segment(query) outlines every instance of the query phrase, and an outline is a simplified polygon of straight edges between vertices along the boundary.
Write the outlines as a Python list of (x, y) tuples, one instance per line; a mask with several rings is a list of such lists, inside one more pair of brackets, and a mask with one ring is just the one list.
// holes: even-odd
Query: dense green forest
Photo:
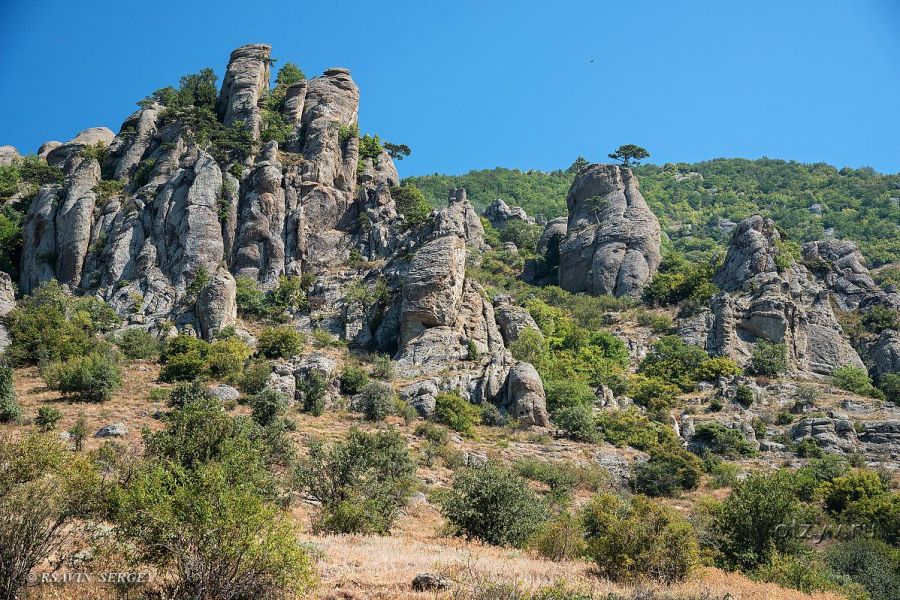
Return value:
[[(635, 166), (643, 195), (657, 215), (674, 246), (681, 251), (710, 250), (727, 240), (730, 230), (727, 221), (736, 222), (756, 212), (772, 217), (790, 238), (799, 242), (825, 238), (828, 234), (857, 241), (872, 267), (900, 260), (900, 174), (886, 176), (871, 169), (839, 169), (823, 163), (807, 164), (780, 160), (718, 159), (694, 164), (685, 163)], [(573, 168), (548, 172), (497, 168), (453, 176), (437, 174), (407, 178), (406, 182), (418, 186), (433, 205), (445, 204), (448, 188), (467, 187), (469, 198), (482, 209), (497, 198), (524, 208), (529, 214), (549, 219), (566, 213), (565, 199), (568, 188), (575, 176)]]

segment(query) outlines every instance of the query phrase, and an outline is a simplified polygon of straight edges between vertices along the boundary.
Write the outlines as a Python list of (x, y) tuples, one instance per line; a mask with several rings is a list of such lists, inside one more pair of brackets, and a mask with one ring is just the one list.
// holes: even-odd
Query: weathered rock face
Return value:
[(658, 220), (650, 210), (640, 193), (637, 179), (628, 168), (611, 165), (594, 165), (581, 172), (570, 189), (567, 199), (568, 214), (567, 233), (559, 248), (559, 286), (570, 292), (586, 292), (591, 294), (638, 297), (655, 272), (660, 262), (660, 244), (661, 232)]
[(0, 271), (0, 353), (4, 352), (10, 343), (8, 332), (2, 322), (2, 318), (9, 314), (15, 307), (15, 292), (12, 280), (8, 274)]
[(536, 251), (539, 258), (526, 260), (522, 279), (533, 285), (543, 285), (559, 282), (560, 246), (567, 235), (567, 217), (559, 217), (546, 223), (537, 244)]
[(830, 239), (805, 243), (802, 248), (804, 260), (832, 293), (835, 304), (840, 309), (846, 311), (867, 308), (876, 305), (900, 308), (900, 296), (897, 292), (889, 293), (878, 287), (871, 276), (864, 258), (855, 243), (845, 240)]
[(889, 373), (900, 373), (900, 332), (892, 330), (885, 330), (880, 335), (876, 342), (869, 348), (868, 353), (872, 363), (872, 367), (874, 375), (879, 378)]
[(501, 199), (496, 199), (482, 212), (482, 216), (486, 218), (495, 229), (503, 229), (510, 223), (515, 221), (530, 224), (534, 224), (535, 220), (527, 214), (523, 208), (516, 206), (510, 206)]
[(238, 121), (243, 122), (243, 128), (252, 133), (253, 139), (259, 139), (261, 124), (261, 117), (258, 105), (261, 95), (269, 87), (269, 60), (271, 47), (264, 44), (251, 44), (236, 49), (232, 52), (219, 96), (218, 105), (219, 116), (225, 126), (230, 126)]
[(8, 145), (0, 146), (0, 166), (8, 166), (20, 158), (20, 155), (18, 151), (14, 146)]
[(527, 309), (514, 304), (509, 296), (499, 296), (494, 298), (494, 307), (496, 320), (502, 334), (504, 342), (508, 345), (517, 340), (523, 331), (527, 330), (531, 330), (536, 332), (543, 337), (537, 325)]
[[(347, 258), (352, 244), (350, 223), (357, 213), (356, 176), (358, 145), (356, 138), (341, 141), (340, 130), (357, 122), (359, 92), (346, 69), (329, 69), (322, 77), (292, 85), (283, 111), (295, 129), (287, 145), (295, 154), (286, 163), (274, 142), (237, 162), (219, 162), (194, 144), (181, 122), (161, 122), (165, 107), (154, 103), (127, 117), (118, 136), (104, 128), (89, 129), (65, 144), (45, 144), (47, 161), (63, 170), (66, 183), (42, 188), (32, 202), (24, 225), (24, 246), (19, 287), (24, 294), (54, 277), (77, 293), (99, 294), (133, 324), (147, 325), (173, 319), (179, 327), (188, 325), (208, 336), (234, 322), (234, 275), (256, 278), (264, 289), (276, 285), (280, 274), (296, 275), (329, 267)], [(262, 122), (258, 105), (269, 84), (269, 46), (256, 44), (239, 48), (232, 53), (217, 103), (220, 120), (226, 127), (240, 121), (256, 140)], [(388, 188), (400, 180), (390, 158), (385, 152), (373, 166), (375, 181), (360, 188), (378, 198), (381, 210), (378, 225), (388, 247), (393, 243), (392, 222), (398, 220)], [(95, 190), (102, 173), (128, 182), (123, 193), (99, 200)], [(109, 144), (106, 165), (80, 155), (86, 144)], [(210, 281), (206, 290), (191, 290), (197, 279)]]
[(756, 215), (743, 220), (735, 230), (724, 264), (714, 277), (714, 282), (724, 291), (711, 299), (709, 313), (703, 312), (681, 326), (686, 341), (704, 346), (709, 353), (728, 356), (742, 363), (749, 359), (754, 345), (760, 340), (785, 344), (790, 367), (793, 371), (829, 374), (836, 368), (845, 365), (863, 367), (862, 361), (847, 340), (832, 310), (828, 292), (815, 279), (804, 266), (794, 263), (780, 270), (777, 265), (779, 235), (773, 222)]
[(544, 427), (549, 426), (550, 422), (546, 407), (545, 394), (541, 380), (535, 368), (530, 363), (519, 363), (510, 369), (507, 384), (507, 409), (511, 415), (525, 425), (532, 425)]

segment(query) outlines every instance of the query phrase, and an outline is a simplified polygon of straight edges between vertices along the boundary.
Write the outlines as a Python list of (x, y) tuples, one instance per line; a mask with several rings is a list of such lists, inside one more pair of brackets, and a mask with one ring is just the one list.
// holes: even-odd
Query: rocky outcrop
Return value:
[(831, 292), (836, 306), (841, 310), (848, 311), (878, 305), (900, 308), (900, 294), (887, 292), (878, 287), (868, 270), (865, 259), (854, 242), (843, 240), (831, 239), (805, 243), (802, 248), (804, 263), (819, 277)]
[(14, 146), (8, 145), (0, 146), (0, 166), (8, 166), (17, 161), (20, 157), (18, 150)]
[(808, 438), (813, 439), (819, 447), (826, 451), (840, 453), (852, 451), (857, 443), (857, 436), (852, 422), (845, 418), (812, 417), (801, 420), (791, 427), (789, 434), (793, 441), (798, 442)]
[[(115, 134), (106, 127), (94, 127), (82, 131), (74, 138), (66, 143), (57, 145), (53, 142), (49, 142), (41, 147), (40, 152), (46, 152), (46, 159), (49, 164), (63, 169), (68, 161), (79, 154), (82, 149), (89, 145), (94, 146), (98, 145), (109, 146), (115, 138)], [(54, 144), (53, 148), (48, 150), (48, 144)]]
[(535, 220), (527, 214), (523, 208), (516, 206), (510, 206), (501, 199), (496, 199), (481, 213), (495, 229), (503, 229), (511, 222), (520, 222), (528, 224), (534, 224)]
[(886, 330), (881, 333), (876, 341), (868, 350), (868, 356), (871, 361), (873, 373), (878, 379), (889, 373), (900, 373), (900, 332), (893, 330)]
[(543, 337), (537, 325), (531, 315), (526, 308), (515, 305), (510, 297), (501, 295), (494, 298), (494, 308), (497, 325), (499, 326), (504, 342), (508, 345), (516, 341), (524, 330), (532, 330)]
[(545, 285), (558, 282), (559, 278), (558, 273), (560, 261), (560, 246), (567, 235), (567, 217), (560, 217), (547, 222), (537, 243), (536, 252), (539, 258), (535, 259), (527, 259), (522, 276), (523, 280), (533, 285)]
[(780, 257), (780, 237), (772, 221), (756, 215), (744, 220), (735, 230), (723, 265), (712, 279), (723, 291), (712, 298), (709, 312), (702, 312), (680, 327), (686, 341), (703, 346), (712, 354), (728, 356), (743, 364), (748, 360), (756, 343), (761, 340), (785, 345), (789, 365), (793, 371), (828, 375), (837, 367), (848, 365), (863, 367), (862, 361), (847, 340), (832, 309), (829, 293), (804, 266), (792, 261), (789, 257)]
[(534, 367), (528, 363), (518, 363), (509, 370), (506, 401), (509, 414), (523, 425), (547, 427), (550, 423), (546, 407), (545, 394), (541, 379)]
[(568, 217), (566, 237), (559, 246), (559, 286), (568, 291), (604, 295), (638, 297), (659, 266), (661, 232), (658, 220), (650, 210), (640, 193), (637, 179), (629, 168), (613, 165), (593, 165), (580, 173), (570, 189), (567, 198)]
[(3, 318), (7, 316), (15, 307), (15, 289), (11, 277), (6, 273), (0, 271), (0, 353), (4, 353), (10, 342), (8, 332), (3, 322)]
[(262, 94), (268, 90), (269, 82), (270, 46), (263, 44), (250, 44), (236, 49), (232, 52), (219, 95), (218, 104), (219, 117), (225, 126), (229, 127), (238, 122), (242, 123), (243, 128), (251, 133), (253, 139), (259, 139), (261, 126), (261, 115), (258, 106)]

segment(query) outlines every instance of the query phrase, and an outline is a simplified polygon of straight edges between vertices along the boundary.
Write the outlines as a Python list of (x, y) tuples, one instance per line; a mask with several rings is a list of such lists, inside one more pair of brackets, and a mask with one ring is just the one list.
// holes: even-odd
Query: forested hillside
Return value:
[[(799, 242), (821, 239), (830, 235), (857, 241), (872, 267), (895, 261), (900, 253), (900, 175), (884, 175), (869, 169), (839, 169), (823, 163), (808, 164), (779, 160), (716, 159), (704, 162), (638, 166), (634, 170), (640, 181), (641, 191), (676, 248), (684, 251), (708, 249), (726, 242), (735, 222), (755, 213), (771, 216), (790, 238)], [(412, 177), (405, 180), (419, 187), (431, 204), (445, 204), (448, 188), (465, 187), (472, 202), (481, 210), (496, 198), (523, 207), (529, 214), (549, 219), (566, 214), (565, 197), (576, 172), (573, 168), (548, 172), (498, 169), (474, 171), (459, 176), (435, 175)]]

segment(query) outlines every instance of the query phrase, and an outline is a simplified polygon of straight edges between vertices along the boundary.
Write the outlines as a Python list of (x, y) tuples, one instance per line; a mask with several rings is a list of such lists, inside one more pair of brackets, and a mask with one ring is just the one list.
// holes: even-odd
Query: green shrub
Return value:
[(519, 249), (531, 253), (535, 253), (537, 242), (543, 230), (541, 226), (521, 221), (516, 220), (508, 222), (504, 228), (500, 231), (500, 238), (502, 242), (513, 243)]
[(900, 330), (900, 311), (887, 307), (875, 305), (862, 315), (862, 324), (869, 333), (878, 334), (887, 329), (896, 330)]
[(684, 391), (690, 391), (695, 385), (697, 381), (716, 377), (720, 374), (730, 374), (733, 370), (732, 364), (726, 359), (711, 358), (703, 349), (696, 346), (687, 344), (680, 338), (676, 336), (664, 336), (654, 343), (648, 355), (642, 360), (639, 370), (643, 375), (661, 380), (676, 385)]
[(826, 509), (831, 513), (838, 514), (846, 510), (851, 503), (861, 500), (878, 496), (886, 492), (885, 486), (878, 474), (873, 471), (856, 469), (844, 475), (835, 478), (822, 484), (822, 493)]
[(343, 370), (340, 377), (340, 386), (343, 393), (352, 395), (361, 392), (362, 390), (369, 381), (368, 375), (364, 369), (355, 365), (348, 365)]
[(681, 442), (669, 425), (652, 421), (634, 409), (627, 410), (609, 410), (600, 412), (596, 416), (596, 424), (602, 438), (614, 445), (618, 446), (629, 445), (640, 450), (648, 451), (667, 448), (680, 447)]
[(487, 426), (500, 427), (507, 425), (509, 422), (509, 417), (500, 411), (497, 406), (488, 402), (482, 405), (479, 417), (481, 423)]
[(528, 547), (534, 550), (542, 557), (555, 561), (563, 561), (574, 560), (582, 556), (586, 549), (586, 545), (584, 537), (584, 529), (579, 518), (567, 512), (563, 512), (552, 519), (542, 524), (527, 542)]
[(221, 379), (237, 380), (246, 362), (253, 354), (253, 350), (247, 343), (236, 337), (217, 340), (209, 345), (206, 357), (206, 369), (210, 376)]
[(900, 373), (888, 373), (883, 376), (881, 382), (880, 387), (886, 398), (888, 400), (899, 406), (900, 406)]
[(862, 538), (857, 538), (836, 545), (825, 552), (825, 562), (834, 572), (848, 577), (865, 588), (872, 599), (900, 600), (900, 554), (882, 541)]
[(14, 365), (35, 364), (64, 360), (74, 357), (81, 357), (97, 349), (100, 344), (95, 335), (110, 331), (119, 325), (120, 321), (115, 312), (103, 302), (91, 297), (76, 298), (66, 293), (57, 282), (52, 280), (21, 301), (17, 307), (6, 317), (11, 341), (6, 353)]
[(845, 365), (837, 368), (832, 373), (832, 380), (834, 384), (842, 389), (861, 395), (868, 396), (879, 397), (880, 393), (874, 386), (866, 371), (863, 369), (849, 365)]
[(398, 212), (404, 216), (407, 226), (411, 228), (417, 227), (426, 221), (430, 214), (432, 209), (419, 189), (413, 185), (409, 184), (391, 187), (391, 196), (395, 202)]
[(86, 421), (84, 417), (80, 415), (68, 432), (75, 448), (76, 452), (80, 452), (83, 448), (83, 440), (87, 437), (88, 431), (87, 433)]
[(738, 477), (741, 471), (740, 466), (734, 463), (724, 461), (720, 461), (715, 464), (709, 470), (711, 477), (711, 487), (716, 488), (733, 487), (739, 479)]
[(267, 388), (256, 394), (251, 398), (250, 403), (252, 410), (252, 418), (260, 425), (265, 427), (272, 423), (285, 412), (289, 402), (289, 398), (284, 394), (270, 388)]
[(797, 456), (803, 458), (822, 458), (823, 452), (816, 442), (814, 438), (808, 437), (810, 438), (805, 438), (797, 445), (796, 452)]
[(787, 425), (793, 423), (794, 417), (791, 413), (787, 412), (779, 412), (776, 416), (775, 423), (778, 425)]
[(672, 509), (661, 505), (641, 496), (634, 497), (630, 503), (610, 494), (602, 494), (593, 498), (583, 509), (583, 520), (586, 532), (587, 546), (586, 555), (595, 562), (601, 575), (617, 581), (631, 581), (647, 578), (666, 583), (684, 580), (699, 563), (699, 552), (697, 540), (689, 523), (682, 518)]
[(190, 381), (204, 375), (206, 371), (206, 363), (209, 350), (209, 343), (199, 338), (185, 334), (181, 334), (168, 340), (164, 343), (161, 358), (163, 365), (160, 375), (160, 379), (167, 382), (180, 381)]
[(383, 431), (368, 433), (352, 430), (344, 440), (327, 447), (319, 443), (312, 444), (308, 457), (297, 470), (297, 482), (303, 491), (321, 503), (321, 509), (314, 522), (314, 528), (319, 531), (340, 533), (387, 534), (410, 495), (414, 481), (415, 467), (403, 438), (397, 431)]
[(238, 386), (241, 391), (247, 394), (255, 394), (265, 388), (272, 370), (272, 365), (268, 361), (262, 360), (253, 360), (247, 364), (238, 379)]
[(648, 461), (637, 464), (633, 469), (630, 483), (631, 487), (635, 492), (654, 497), (664, 496), (669, 497), (677, 496), (680, 492), (696, 488), (700, 481), (702, 473), (702, 463), (696, 456), (683, 450), (674, 453), (658, 454), (653, 455)]
[(628, 394), (639, 404), (655, 414), (661, 414), (674, 406), (681, 391), (679, 387), (655, 377), (648, 377), (636, 376), (629, 386)]
[(480, 415), (478, 408), (466, 400), (457, 392), (443, 392), (438, 394), (433, 417), (436, 422), (444, 424), (456, 431), (468, 434), (479, 421)]
[(788, 555), (776, 552), (771, 555), (768, 562), (756, 568), (751, 575), (753, 579), (774, 583), (785, 588), (795, 589), (807, 594), (830, 591), (840, 592), (847, 597), (851, 598), (866, 597), (860, 585), (852, 583), (848, 578), (835, 573), (831, 570), (814, 553), (806, 553), (798, 555)]
[(590, 491), (596, 491), (608, 482), (608, 475), (598, 467), (576, 465), (565, 461), (545, 460), (533, 458), (522, 458), (514, 461), (513, 466), (517, 473), (527, 479), (539, 482), (548, 487), (551, 498), (557, 501), (565, 501), (575, 488)]
[(748, 371), (752, 374), (768, 376), (777, 376), (787, 371), (787, 363), (786, 346), (782, 343), (774, 344), (765, 340), (761, 340), (756, 343), (753, 349), (749, 366)]
[(363, 413), (364, 417), (368, 420), (373, 421), (379, 421), (383, 420), (388, 416), (394, 413), (395, 409), (395, 394), (392, 388), (388, 385), (376, 382), (371, 382), (365, 386), (359, 394), (358, 403), (358, 410)]
[(65, 362), (51, 364), (42, 372), (42, 376), (50, 389), (59, 391), (64, 395), (80, 401), (93, 402), (102, 402), (110, 400), (114, 392), (120, 388), (122, 383), (120, 366), (116, 357), (109, 353), (103, 352), (94, 352), (84, 356), (72, 358)]
[(263, 356), (270, 359), (281, 358), (290, 358), (300, 353), (304, 343), (304, 336), (291, 325), (285, 325), (283, 326), (269, 327), (264, 329), (260, 334), (258, 339), (257, 348), (258, 353)]
[(126, 357), (133, 360), (150, 359), (155, 359), (159, 358), (161, 347), (159, 340), (147, 331), (142, 329), (133, 328), (124, 332), (116, 343)]
[(484, 466), (468, 468), (457, 472), (451, 488), (442, 500), (441, 510), (458, 535), (501, 546), (521, 546), (537, 530), (545, 515), (544, 507), (539, 497), (527, 487), (523, 479), (507, 468), (488, 461)]
[(166, 405), (170, 408), (179, 410), (196, 401), (207, 400), (213, 400), (214, 398), (204, 384), (199, 381), (193, 381), (189, 382), (182, 382), (175, 385), (169, 392), (166, 399)]
[(565, 436), (572, 440), (586, 442), (596, 442), (600, 437), (597, 430), (593, 409), (590, 405), (582, 404), (565, 407), (557, 410), (553, 418), (555, 423)]
[(385, 354), (378, 354), (373, 359), (373, 368), (372, 373), (374, 377), (385, 381), (389, 381), (393, 379), (394, 375), (393, 365), (390, 356)]
[(775, 550), (784, 552), (789, 550), (793, 541), (781, 533), (780, 528), (798, 518), (801, 507), (796, 497), (796, 490), (791, 474), (780, 471), (772, 474), (751, 473), (746, 479), (735, 484), (731, 493), (720, 506), (714, 516), (713, 531), (720, 553), (720, 561), (724, 566), (750, 569), (768, 562)]
[(707, 449), (717, 454), (728, 457), (751, 456), (756, 452), (739, 429), (734, 429), (717, 422), (708, 421), (699, 423), (695, 427), (695, 433), (691, 443), (703, 449)]
[(0, 363), (0, 423), (6, 423), (15, 422), (21, 419), (22, 413), (15, 394), (13, 378), (13, 369)]
[(327, 393), (328, 383), (325, 374), (317, 370), (310, 370), (299, 386), (299, 391), (301, 395), (303, 410), (315, 416), (319, 416), (324, 412)]
[(735, 391), (735, 401), (746, 408), (749, 408), (753, 403), (755, 399), (755, 395), (750, 387), (745, 385), (738, 385)]
[(591, 406), (596, 398), (594, 391), (587, 383), (578, 380), (564, 379), (553, 379), (544, 382), (545, 387), (547, 408), (551, 415), (563, 408), (577, 406)]
[(62, 413), (57, 408), (50, 406), (41, 406), (38, 410), (37, 415), (35, 419), (35, 423), (41, 431), (47, 432), (55, 429), (58, 422), (62, 417)]
[(861, 498), (848, 504), (846, 508), (840, 515), (841, 521), (853, 525), (863, 527), (862, 531), (895, 546), (900, 545), (900, 492), (890, 492)]

